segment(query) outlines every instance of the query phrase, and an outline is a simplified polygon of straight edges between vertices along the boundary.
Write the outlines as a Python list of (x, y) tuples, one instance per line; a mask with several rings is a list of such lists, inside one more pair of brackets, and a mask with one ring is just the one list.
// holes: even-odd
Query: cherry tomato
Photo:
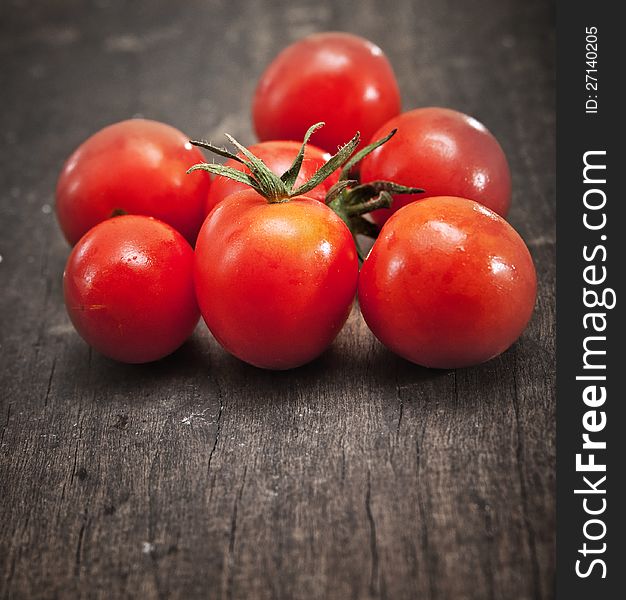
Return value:
[(153, 216), (171, 225), (193, 245), (204, 216), (204, 206), (211, 181), (208, 173), (197, 173), (192, 177), (186, 175), (186, 169), (204, 159), (202, 153), (191, 145), (185, 135), (169, 125), (145, 119), (132, 119), (113, 124), (97, 132), (80, 145), (65, 163), (57, 183), (56, 196), (56, 212), (62, 230), (69, 243), (73, 245), (94, 225), (113, 216), (126, 213)]
[(474, 200), (486, 206), (503, 217), (507, 215), (511, 194), (511, 177), (505, 154), (495, 137), (477, 120), (459, 112), (442, 108), (422, 108), (403, 113), (387, 123), (373, 136), (372, 141), (392, 129), (399, 130), (392, 139), (361, 161), (360, 172), (363, 183), (380, 179), (393, 181), (403, 185), (423, 188), (425, 193), (414, 195), (396, 195), (391, 209), (379, 210), (372, 214), (375, 221), (382, 225), (396, 210), (409, 203), (427, 197), (446, 195), (458, 196)]
[(230, 195), (209, 214), (199, 234), (196, 249), (195, 274), (196, 293), (205, 322), (219, 343), (228, 351), (245, 362), (267, 369), (289, 369), (311, 361), (329, 346), (347, 320), (356, 292), (358, 265), (355, 246), (349, 230), (335, 213), (316, 199), (300, 195), (285, 202), (270, 203), (254, 190), (247, 190)]
[(335, 152), (338, 146), (351, 138), (355, 131), (361, 131), (362, 147), (379, 127), (400, 112), (401, 104), (399, 91), (395, 75), (388, 60), (378, 46), (358, 36), (340, 32), (316, 33), (300, 40), (281, 51), (260, 78), (253, 100), (253, 118), (256, 131), (260, 140), (282, 139), (301, 140), (309, 125), (323, 120), (327, 125), (316, 134), (315, 143), (326, 150)]
[(176, 350), (191, 334), (199, 318), (199, 311), (195, 297), (193, 283), (193, 250), (187, 241), (171, 226), (149, 217), (126, 215), (103, 221), (88, 232), (74, 247), (68, 259), (64, 275), (64, 292), (66, 307), (71, 320), (79, 334), (96, 350), (113, 359), (129, 363), (142, 363), (159, 359)]
[(382, 343), (407, 360), (427, 367), (452, 368), (474, 365), (488, 360), (503, 352), (519, 337), (531, 317), (536, 295), (536, 276), (532, 259), (524, 242), (511, 226), (494, 212), (471, 200), (449, 197), (434, 197), (405, 206), (386, 222), (362, 268), (359, 281), (359, 300), (362, 313), (369, 327)]
[[(289, 141), (267, 141), (250, 146), (249, 150), (266, 164), (272, 172), (280, 176), (289, 169), (300, 149), (301, 143)], [(250, 189), (247, 185), (222, 176), (216, 176), (212, 183), (206, 202), (205, 214), (209, 213), (216, 205), (229, 195), (235, 192)], [(305, 149), (304, 159), (298, 176), (295, 183), (296, 187), (309, 180), (314, 173), (330, 158), (330, 154), (308, 143)], [(307, 196), (325, 203), (326, 193), (339, 178), (339, 170), (309, 192)], [(247, 167), (233, 159), (230, 159), (223, 164), (245, 172), (250, 172)]]

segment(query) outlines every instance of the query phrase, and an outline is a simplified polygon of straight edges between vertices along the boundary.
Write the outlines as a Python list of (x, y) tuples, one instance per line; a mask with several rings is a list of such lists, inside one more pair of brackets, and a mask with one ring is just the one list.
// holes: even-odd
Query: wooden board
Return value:
[[(554, 288), (554, 41), (552, 4), (540, 0), (422, 1), (147, 2), (13, 1), (0, 6), (0, 211), (0, 598), (105, 598), (508, 599), (546, 599), (553, 596), (555, 507)], [(120, 366), (90, 351), (69, 325), (62, 302), (61, 276), (68, 249), (57, 227), (52, 209), (55, 179), (64, 159), (79, 142), (105, 124), (137, 114), (166, 121), (194, 136), (221, 141), (224, 130), (252, 143), (249, 107), (255, 80), (269, 60), (287, 43), (314, 30), (343, 29), (364, 35), (382, 46), (396, 68), (406, 107), (444, 104), (469, 113), (484, 121), (505, 147), (515, 179), (511, 222), (528, 242), (539, 271), (539, 296), (533, 321), (519, 343), (501, 357), (477, 368), (446, 372), (419, 369), (390, 354), (374, 339), (356, 310), (330, 351), (309, 366), (287, 373), (262, 372), (225, 355), (202, 326), (182, 349), (161, 363), (142, 366)]]

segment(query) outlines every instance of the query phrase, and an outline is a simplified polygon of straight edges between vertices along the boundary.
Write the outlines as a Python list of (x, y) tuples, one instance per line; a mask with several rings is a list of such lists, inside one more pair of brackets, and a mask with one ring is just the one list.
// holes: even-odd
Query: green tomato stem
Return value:
[(206, 149), (217, 155), (234, 160), (244, 165), (249, 169), (250, 173), (244, 173), (231, 167), (209, 163), (202, 163), (192, 166), (186, 173), (201, 170), (229, 178), (235, 181), (248, 185), (267, 199), (269, 203), (285, 202), (296, 196), (303, 195), (319, 185), (336, 170), (340, 168), (348, 161), (358, 145), (360, 138), (359, 132), (333, 156), (307, 181), (297, 188), (293, 189), (302, 165), (306, 146), (312, 134), (325, 124), (320, 122), (310, 127), (306, 133), (301, 147), (290, 168), (280, 177), (271, 171), (264, 162), (230, 135), (226, 134), (227, 139), (238, 149), (239, 155), (205, 141), (192, 140), (191, 144)]

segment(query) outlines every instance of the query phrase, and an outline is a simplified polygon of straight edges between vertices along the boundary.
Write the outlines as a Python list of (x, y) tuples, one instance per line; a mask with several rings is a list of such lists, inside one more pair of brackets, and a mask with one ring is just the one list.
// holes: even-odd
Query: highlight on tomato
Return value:
[(387, 179), (406, 186), (419, 186), (425, 189), (424, 193), (394, 197), (392, 207), (371, 214), (375, 222), (382, 224), (398, 209), (414, 201), (433, 196), (455, 196), (475, 200), (503, 217), (507, 215), (511, 197), (511, 177), (508, 163), (502, 147), (485, 126), (472, 117), (450, 109), (435, 107), (417, 109), (400, 114), (389, 121), (374, 135), (374, 139), (391, 129), (399, 130), (393, 139), (367, 156), (360, 165), (360, 175), (363, 183), (381, 179)]
[(130, 119), (107, 126), (91, 136), (74, 151), (63, 166), (56, 188), (56, 213), (61, 228), (68, 242), (73, 245), (95, 225), (113, 216), (124, 214), (135, 214), (152, 216), (174, 227), (193, 245), (204, 217), (205, 204), (210, 185), (210, 175), (203, 173), (186, 178), (186, 169), (204, 159), (202, 153), (191, 145), (183, 133), (166, 124), (146, 119)]
[(407, 360), (426, 367), (451, 368), (471, 366), (490, 360), (510, 347), (521, 334), (531, 318), (536, 298), (536, 274), (531, 256), (523, 240), (509, 224), (494, 212), (471, 200), (452, 197), (434, 197), (402, 207), (387, 221), (361, 269), (358, 292), (360, 308), (367, 325), (384, 345)]
[(173, 352), (191, 335), (199, 319), (199, 312), (193, 286), (193, 250), (183, 236), (170, 226), (151, 217), (130, 215), (124, 215), (103, 221), (90, 230), (74, 247), (68, 259), (63, 277), (66, 308), (73, 325), (87, 343), (105, 356), (125, 363), (142, 363), (157, 360)]
[(332, 153), (356, 131), (361, 132), (362, 147), (383, 124), (400, 112), (401, 102), (397, 80), (389, 61), (378, 46), (361, 37), (343, 32), (326, 32), (312, 34), (297, 41), (280, 52), (261, 76), (254, 95), (252, 111), (255, 130), (260, 141), (278, 139), (301, 140), (311, 123), (323, 121), (327, 126), (316, 137), (316, 145)]

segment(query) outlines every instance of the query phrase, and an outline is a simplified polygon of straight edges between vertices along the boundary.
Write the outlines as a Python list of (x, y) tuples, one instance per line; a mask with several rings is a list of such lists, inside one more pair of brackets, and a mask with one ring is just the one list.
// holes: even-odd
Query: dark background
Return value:
[[(554, 299), (554, 39), (552, 4), (541, 0), (300, 2), (112, 2), (5, 1), (0, 6), (0, 289), (0, 598), (117, 597), (301, 598), (544, 599), (553, 597), (555, 568)], [(272, 57), (289, 42), (315, 30), (351, 30), (380, 44), (396, 69), (406, 109), (426, 105), (450, 106), (483, 120), (502, 143), (513, 171), (514, 195), (509, 219), (526, 240), (538, 266), (539, 294), (534, 318), (518, 344), (485, 366), (456, 371), (428, 371), (395, 357), (374, 340), (356, 310), (330, 351), (309, 366), (287, 373), (263, 372), (225, 355), (202, 326), (183, 348), (158, 364), (122, 366), (91, 352), (69, 325), (62, 302), (61, 277), (68, 249), (55, 223), (53, 189), (62, 162), (83, 139), (105, 125), (137, 114), (168, 122), (193, 136), (219, 140), (226, 130), (248, 144), (254, 140), (248, 111), (255, 80)]]

